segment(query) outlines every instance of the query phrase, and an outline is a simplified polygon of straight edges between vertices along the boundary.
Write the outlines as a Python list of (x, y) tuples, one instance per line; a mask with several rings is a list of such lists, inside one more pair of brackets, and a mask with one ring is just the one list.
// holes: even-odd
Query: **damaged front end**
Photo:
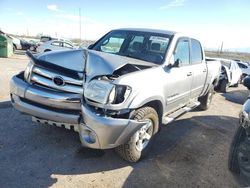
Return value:
[(84, 87), (82, 106), (82, 121), (79, 126), (79, 134), (82, 145), (87, 147), (104, 149), (116, 147), (124, 143), (139, 129), (148, 122), (146, 121), (139, 122), (130, 118), (134, 110), (128, 108), (129, 104), (133, 98), (132, 89), (129, 85), (122, 85), (117, 82), (118, 79), (127, 74), (145, 69), (146, 67), (142, 65), (135, 65), (128, 63), (129, 59), (107, 54), (109, 55), (98, 52), (89, 52), (86, 57), (86, 81)]
[(133, 98), (133, 88), (125, 84), (119, 84), (118, 80), (126, 75), (150, 67), (145, 65), (141, 62), (130, 58), (122, 57), (89, 50), (73, 50), (69, 51), (53, 52), (35, 55), (28, 53), (30, 61), (25, 71), (13, 77), (10, 84), (10, 88), (11, 100), (14, 107), (21, 112), (31, 115), (33, 120), (37, 122), (73, 129), (78, 132), (83, 145), (87, 147), (103, 149), (115, 147), (125, 142), (132, 134), (148, 122), (140, 122), (130, 119), (132, 113), (134, 109), (129, 109), (129, 104)]

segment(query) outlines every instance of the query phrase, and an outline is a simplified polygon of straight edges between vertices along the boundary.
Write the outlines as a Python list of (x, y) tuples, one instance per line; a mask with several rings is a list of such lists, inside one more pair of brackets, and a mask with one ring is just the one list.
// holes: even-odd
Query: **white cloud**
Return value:
[(18, 16), (22, 16), (23, 14), (23, 12), (19, 11), (16, 13)]
[(186, 0), (174, 0), (170, 2), (166, 5), (160, 7), (160, 10), (169, 9), (167, 8), (173, 7), (177, 7), (184, 6), (184, 4)]
[(47, 5), (47, 8), (52, 11), (57, 11), (58, 13), (59, 10), (57, 6), (58, 5), (52, 4), (51, 5)]

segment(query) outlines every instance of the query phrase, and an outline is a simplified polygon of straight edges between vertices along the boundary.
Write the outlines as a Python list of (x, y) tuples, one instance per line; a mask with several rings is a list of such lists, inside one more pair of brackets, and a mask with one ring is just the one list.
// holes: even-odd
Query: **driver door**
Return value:
[(188, 38), (180, 38), (177, 42), (173, 55), (175, 63), (175, 65), (168, 67), (165, 71), (166, 73), (164, 89), (164, 93), (166, 101), (166, 111), (169, 112), (175, 110), (184, 106), (190, 101), (191, 89), (192, 82), (193, 78), (193, 72), (192, 67), (190, 63), (190, 43)]

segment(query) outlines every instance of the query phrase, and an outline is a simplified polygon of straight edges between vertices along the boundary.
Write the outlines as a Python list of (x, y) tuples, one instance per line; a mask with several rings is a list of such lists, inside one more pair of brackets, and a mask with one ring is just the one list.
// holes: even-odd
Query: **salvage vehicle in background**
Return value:
[(227, 59), (217, 58), (209, 58), (215, 60), (220, 61), (222, 66), (221, 69), (221, 73), (218, 85), (216, 89), (217, 89), (222, 92), (225, 93), (227, 92), (228, 87), (232, 86), (237, 87), (239, 86), (237, 85), (241, 82), (241, 78), (242, 72), (238, 65), (236, 61)]
[(104, 149), (115, 148), (118, 154), (124, 159), (131, 162), (136, 162), (149, 152), (161, 124), (167, 124), (171, 122), (177, 117), (197, 107), (203, 110), (209, 109), (214, 91), (214, 87), (219, 80), (221, 64), (217, 61), (210, 63), (206, 62), (203, 48), (200, 42), (196, 39), (183, 34), (169, 31), (146, 29), (120, 29), (109, 32), (94, 44), (90, 45), (88, 49), (73, 50), (36, 54), (26, 53), (31, 60), (25, 71), (13, 77), (11, 81), (11, 100), (14, 107), (18, 110), (32, 116), (33, 121), (72, 129), (78, 132), (82, 145), (89, 148)]
[(38, 53), (52, 51), (57, 51), (73, 49), (76, 47), (69, 41), (65, 42), (67, 41), (55, 40), (51, 40), (46, 42), (45, 42), (37, 47), (36, 50)]
[(245, 77), (249, 75), (250, 75), (250, 66), (248, 65), (249, 64), (241, 61), (236, 63), (238, 64), (238, 65), (242, 72), (241, 79), (241, 83)]
[(21, 40), (15, 37), (8, 35), (8, 37), (12, 39), (13, 43), (13, 51), (17, 50), (21, 50), (22, 49)]
[(22, 50), (27, 50), (36, 51), (37, 46), (35, 42), (33, 41), (29, 41), (22, 39), (21, 42)]
[[(240, 120), (240, 124), (235, 132), (235, 134), (230, 147), (228, 166), (231, 172), (240, 178), (244, 185), (242, 186), (250, 186), (250, 99), (248, 98), (246, 102), (244, 104), (239, 118)], [(250, 91), (250, 77), (248, 76), (244, 79), (243, 83)]]

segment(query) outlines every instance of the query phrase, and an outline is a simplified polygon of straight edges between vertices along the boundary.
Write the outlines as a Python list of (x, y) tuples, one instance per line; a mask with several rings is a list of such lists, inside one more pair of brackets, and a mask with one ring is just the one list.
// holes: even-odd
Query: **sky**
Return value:
[[(224, 49), (232, 49), (244, 51), (247, 49), (250, 51), (250, 0), (240, 0), (236, 1), (228, 0), (159, 0), (155, 1), (151, 0), (127, 0), (123, 1), (117, 0), (58, 0), (0, 0), (0, 29), (8, 33), (21, 35), (22, 34), (34, 35), (41, 34), (66, 38), (80, 38), (90, 40), (96, 40), (109, 31), (113, 29), (122, 28), (151, 28), (178, 31), (183, 32), (200, 39), (203, 44), (206, 48), (217, 49), (223, 44)], [(80, 33), (80, 26), (79, 11), (81, 14), (81, 36)]]

